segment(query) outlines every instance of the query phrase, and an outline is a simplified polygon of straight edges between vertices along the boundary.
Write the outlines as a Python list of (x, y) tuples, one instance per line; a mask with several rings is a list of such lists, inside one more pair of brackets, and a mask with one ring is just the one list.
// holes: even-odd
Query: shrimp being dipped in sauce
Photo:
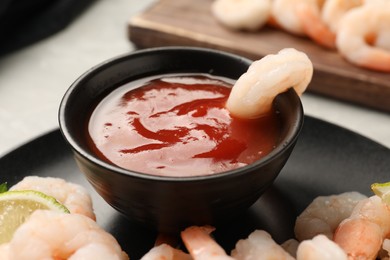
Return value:
[(96, 217), (93, 210), (92, 200), (88, 192), (83, 186), (76, 184), (68, 182), (60, 178), (49, 177), (27, 176), (21, 181), (10, 188), (10, 190), (33, 190), (41, 192), (45, 194), (53, 197), (66, 207), (67, 207), (70, 212), (84, 215), (96, 221)]
[(313, 73), (313, 66), (307, 55), (292, 48), (282, 49), (278, 54), (271, 54), (266, 56), (259, 60), (253, 62), (249, 67), (246, 73), (241, 76), (234, 85), (227, 101), (226, 107), (235, 117), (248, 119), (257, 118), (271, 111), (274, 98), (279, 94), (286, 91), (290, 88), (294, 88), (298, 95), (301, 95), (306, 89), (311, 80)]
[(46, 210), (36, 210), (32, 214), (15, 232), (10, 242), (1, 246), (0, 250), (2, 254), (1, 256), (3, 260), (11, 260), (15, 259), (20, 260), (65, 259), (77, 260), (85, 259), (124, 260), (129, 259), (127, 255), (121, 248), (113, 236), (99, 227), (97, 223), (90, 218), (83, 215), (62, 213)]

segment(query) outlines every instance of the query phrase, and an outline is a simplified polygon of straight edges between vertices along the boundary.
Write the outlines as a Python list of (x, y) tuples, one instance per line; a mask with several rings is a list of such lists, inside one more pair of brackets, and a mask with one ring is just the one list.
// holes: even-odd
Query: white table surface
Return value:
[[(70, 25), (58, 33), (35, 44), (11, 54), (0, 58), (0, 156), (5, 154), (39, 136), (58, 128), (57, 114), (60, 101), (66, 90), (75, 79), (91, 67), (105, 60), (124, 53), (133, 51), (135, 47), (127, 38), (127, 24), (131, 16), (140, 12), (153, 2), (153, 0), (136, 1), (132, 0), (100, 0), (95, 3)], [(306, 115), (316, 117), (356, 132), (390, 148), (390, 118), (389, 114), (345, 103), (319, 96), (306, 92), (302, 98)]]

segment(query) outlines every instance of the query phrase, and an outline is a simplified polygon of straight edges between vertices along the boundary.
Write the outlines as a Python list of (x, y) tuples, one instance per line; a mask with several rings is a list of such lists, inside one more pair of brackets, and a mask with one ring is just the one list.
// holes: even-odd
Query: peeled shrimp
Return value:
[(357, 192), (346, 192), (338, 195), (322, 196), (315, 198), (303, 212), (297, 217), (294, 230), (296, 238), (300, 241), (311, 239), (317, 235), (322, 234), (326, 236), (330, 239), (332, 239), (334, 232), (342, 220), (348, 218), (359, 201), (360, 201), (368, 197)]
[(141, 260), (154, 260), (158, 259), (165, 260), (191, 260), (192, 258), (191, 256), (178, 249), (176, 249), (167, 244), (162, 244), (152, 248), (152, 249), (141, 258)]
[(349, 259), (375, 259), (375, 258), (380, 250), (383, 240), (390, 235), (390, 208), (385, 204), (382, 201), (378, 196), (373, 196), (371, 197), (360, 201), (354, 209), (350, 217), (341, 222), (336, 231), (334, 236), (334, 240), (348, 255)]
[(307, 55), (292, 48), (288, 48), (280, 51), (275, 55), (268, 55), (254, 62), (249, 66), (248, 71), (241, 76), (234, 85), (226, 104), (226, 108), (235, 116), (242, 118), (256, 118), (268, 113), (272, 108), (272, 104), (275, 97), (279, 94), (286, 91), (290, 88), (294, 88), (299, 96), (303, 93), (311, 80), (313, 72), (313, 66)]
[(212, 259), (219, 260), (230, 260), (235, 259), (226, 254), (226, 253), (222, 247), (212, 238), (211, 238), (210, 234), (215, 228), (208, 226), (198, 227), (200, 226), (191, 226), (182, 231), (181, 234), (182, 239), (187, 249), (194, 260)]
[(332, 32), (336, 34), (341, 20), (346, 13), (353, 8), (357, 7), (363, 4), (364, 4), (364, 0), (326, 0), (323, 6), (322, 11), (322, 19), (324, 22)]
[(301, 22), (296, 12), (296, 8), (297, 4), (308, 1), (306, 0), (274, 0), (272, 6), (271, 13), (273, 21), (279, 26), (288, 32), (298, 35), (305, 35)]
[(268, 21), (271, 11), (271, 0), (215, 0), (212, 5), (211, 9), (214, 16), (217, 20), (227, 27), (233, 29), (238, 30), (242, 29), (252, 31), (256, 30), (262, 27)]
[(127, 254), (123, 251), (114, 237), (100, 228), (97, 223), (84, 215), (76, 214), (69, 214), (46, 210), (35, 210), (32, 214), (15, 232), (11, 241), (5, 245), (9, 258), (3, 260), (16, 260), (69, 259), (73, 260), (84, 259), (121, 260), (128, 259)]
[(297, 260), (347, 260), (348, 258), (346, 253), (334, 242), (324, 235), (318, 235), (313, 238), (314, 239), (302, 241), (299, 245), (297, 252)]
[(66, 182), (65, 180), (58, 178), (49, 177), (27, 176), (21, 181), (15, 185), (10, 188), (10, 190), (34, 190), (39, 191), (53, 197), (68, 208), (71, 213), (75, 213), (84, 215), (91, 218), (91, 219), (96, 220), (96, 217), (93, 210), (92, 201), (90, 196), (85, 188), (77, 184)]
[(304, 32), (309, 37), (314, 41), (320, 45), (327, 48), (332, 49), (336, 48), (335, 42), (336, 36), (334, 32), (333, 33), (323, 20), (321, 14), (324, 1), (312, 0), (307, 0), (297, 4), (296, 8), (296, 12)]
[(265, 231), (261, 230), (256, 230), (251, 233), (247, 239), (239, 240), (236, 245), (235, 249), (233, 250), (231, 254), (233, 258), (239, 260), (264, 259), (292, 260), (295, 259), (272, 239), (271, 235)]
[[(390, 43), (386, 42), (390, 40), (390, 25), (390, 1), (376, 1), (372, 3), (362, 5), (352, 9), (345, 14), (340, 23), (337, 35), (336, 42), (337, 47), (341, 55), (350, 62), (359, 66), (370, 69), (386, 72), (390, 72), (390, 49), (382, 48), (385, 46), (390, 46)], [(378, 48), (375, 44), (377, 38), (382, 38)], [(386, 37), (381, 36), (383, 33)]]

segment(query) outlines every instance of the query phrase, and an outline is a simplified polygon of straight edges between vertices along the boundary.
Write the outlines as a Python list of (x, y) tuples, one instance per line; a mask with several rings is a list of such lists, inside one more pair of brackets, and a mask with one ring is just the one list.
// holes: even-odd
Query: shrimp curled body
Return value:
[(295, 259), (279, 245), (275, 242), (269, 233), (263, 230), (255, 230), (249, 235), (247, 239), (242, 239), (237, 242), (236, 245), (231, 254), (235, 259), (268, 259), (291, 260)]
[(346, 253), (335, 243), (324, 235), (321, 234), (316, 236), (310, 240), (305, 240), (300, 243), (297, 252), (297, 260), (309, 260), (313, 259), (320, 260), (335, 260), (333, 259), (342, 260), (347, 260), (348, 258)]
[(272, 104), (275, 97), (279, 94), (284, 92), (293, 87), (299, 96), (303, 93), (311, 80), (313, 73), (313, 66), (307, 55), (292, 48), (287, 48), (280, 51), (275, 55), (268, 55), (259, 60), (255, 61), (249, 66), (248, 71), (241, 76), (234, 85), (225, 107), (236, 117), (249, 119), (256, 118), (268, 113), (272, 108)]
[(355, 192), (346, 192), (336, 195), (324, 196), (320, 196), (314, 199), (302, 213), (297, 217), (294, 230), (296, 238), (300, 241), (311, 239), (317, 235), (322, 234), (332, 240), (334, 232), (340, 223), (342, 221), (350, 216), (354, 208), (359, 202), (367, 197), (361, 193)]
[(334, 236), (334, 240), (348, 255), (349, 259), (375, 259), (375, 258), (380, 250), (384, 239), (390, 235), (390, 208), (377, 196), (373, 196), (371, 197), (360, 201), (354, 209), (350, 217), (341, 222), (336, 231)]
[(271, 13), (271, 0), (243, 0), (239, 1), (235, 0), (217, 0), (213, 2), (211, 10), (215, 18), (222, 24), (231, 29), (236, 30), (243, 30), (254, 31), (260, 28), (265, 25), (268, 20)]
[(90, 259), (123, 260), (128, 259), (127, 255), (121, 248), (113, 236), (100, 228), (96, 222), (85, 216), (78, 214), (69, 214), (45, 210), (35, 210), (32, 214), (15, 232), (11, 241), (1, 247), (8, 257), (4, 260), (11, 260), (15, 259), (20, 260), (63, 259), (69, 259), (73, 260), (84, 259)]
[(230, 257), (224, 250), (209, 234), (214, 231), (214, 228), (210, 226), (190, 226), (181, 232), (181, 237), (184, 243), (190, 254), (194, 260), (206, 260), (210, 259), (221, 260), (232, 260), (235, 258)]
[(336, 44), (339, 51), (344, 58), (350, 62), (359, 66), (369, 69), (386, 72), (390, 72), (390, 25), (390, 1), (379, 1), (372, 3), (362, 5), (353, 9), (346, 13), (340, 22), (336, 40)]
[(10, 188), (10, 190), (35, 190), (46, 194), (53, 197), (69, 209), (70, 212), (84, 215), (94, 220), (97, 220), (93, 210), (92, 200), (88, 192), (83, 186), (76, 184), (68, 182), (60, 178), (49, 177), (27, 176), (21, 181)]

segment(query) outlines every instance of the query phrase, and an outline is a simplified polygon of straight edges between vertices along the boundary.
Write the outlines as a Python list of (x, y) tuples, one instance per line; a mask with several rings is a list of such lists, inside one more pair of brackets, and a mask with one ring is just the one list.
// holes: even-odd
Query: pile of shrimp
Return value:
[(390, 1), (386, 0), (213, 0), (211, 11), (215, 18), (222, 24), (230, 29), (239, 30), (255, 31), (267, 25), (277, 28), (297, 36), (308, 37), (324, 48), (337, 51), (348, 61), (357, 66), (377, 71), (390, 72)]
[(34, 260), (51, 259), (55, 260), (66, 259), (78, 260), (85, 259), (124, 260), (129, 259), (127, 255), (121, 248), (115, 238), (104, 230), (95, 222), (96, 218), (94, 212), (91, 198), (85, 188), (77, 184), (71, 183), (59, 178), (31, 176), (27, 176), (21, 181), (9, 189), (12, 190), (32, 190), (39, 191), (54, 198), (68, 208), (71, 214), (48, 210), (35, 210), (28, 218), (15, 232), (11, 240), (7, 243), (0, 244), (0, 258), (3, 260)]
[(206, 259), (247, 260), (253, 259), (304, 260), (329, 260), (376, 259), (389, 260), (390, 247), (390, 207), (377, 196), (368, 197), (357, 192), (347, 192), (335, 195), (316, 197), (301, 214), (297, 217), (295, 227), (295, 237), (288, 240), (281, 244), (276, 243), (268, 232), (264, 230), (255, 230), (247, 238), (239, 240), (232, 251), (228, 254), (214, 239), (212, 235), (214, 228), (210, 226), (191, 226), (182, 231), (180, 235), (186, 249), (180, 249), (168, 243), (159, 243), (143, 256), (142, 260), (164, 259), (169, 260), (191, 259), (200, 260)]

